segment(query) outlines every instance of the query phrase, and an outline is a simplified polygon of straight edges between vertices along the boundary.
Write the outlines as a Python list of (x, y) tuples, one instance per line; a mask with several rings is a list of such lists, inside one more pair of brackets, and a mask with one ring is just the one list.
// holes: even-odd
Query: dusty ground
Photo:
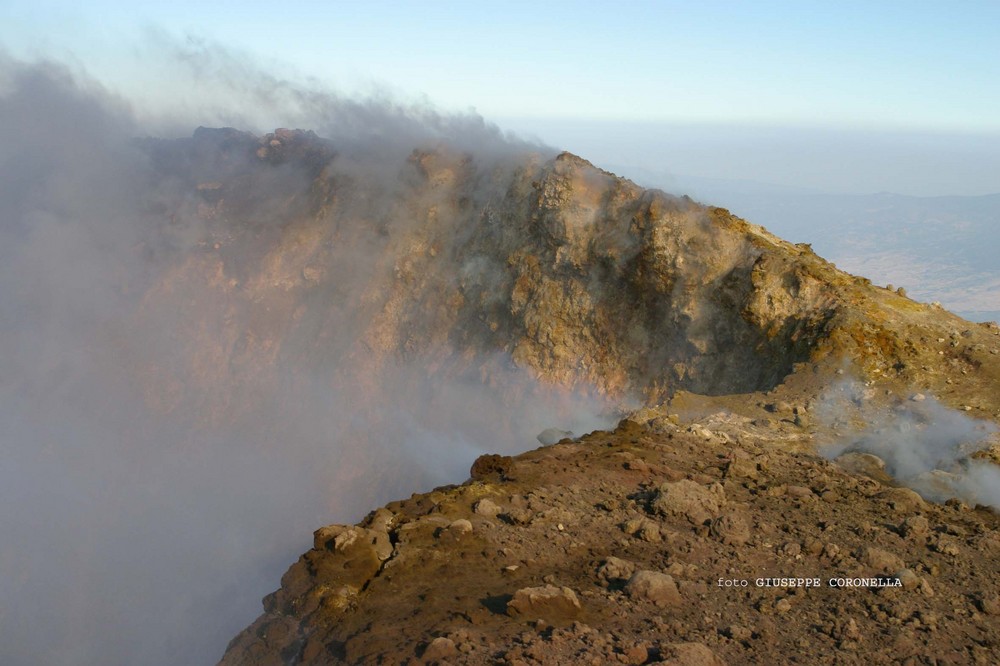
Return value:
[[(222, 664), (335, 663), (560, 664), (571, 663), (624, 663), (992, 664), (1000, 662), (1000, 520), (994, 510), (953, 501), (943, 505), (927, 503), (912, 491), (854, 472), (812, 453), (796, 451), (812, 434), (789, 420), (771, 421), (721, 412), (690, 424), (648, 411), (622, 422), (614, 432), (599, 432), (510, 458), (496, 456), (479, 459), (468, 482), (388, 505), (369, 516), (360, 529), (334, 525), (316, 532), (316, 546), (285, 574), (281, 590), (264, 601), (267, 613), (233, 642)], [(838, 584), (830, 579), (868, 579)]]

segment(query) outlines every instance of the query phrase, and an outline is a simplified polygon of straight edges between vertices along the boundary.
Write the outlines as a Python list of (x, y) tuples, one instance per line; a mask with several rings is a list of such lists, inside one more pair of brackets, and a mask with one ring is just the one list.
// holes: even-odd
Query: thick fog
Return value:
[[(483, 361), (497, 370), (489, 380), (461, 374), (439, 383), (418, 359), (381, 368), (364, 387), (363, 362), (347, 370), (288, 349), (260, 377), (189, 384), (184, 380), (211, 364), (210, 349), (192, 352), (192, 329), (212, 340), (214, 320), (198, 318), (224, 304), (208, 289), (164, 296), (164, 273), (183, 272), (183, 257), (204, 241), (207, 231), (193, 215), (162, 225), (163, 210), (185, 211), (194, 205), (178, 185), (159, 178), (135, 138), (165, 132), (188, 137), (197, 124), (223, 124), (223, 108), (237, 109), (228, 120), (260, 132), (255, 123), (285, 114), (283, 125), (308, 128), (332, 140), (341, 155), (338, 168), (384, 192), (394, 187), (394, 163), (419, 145), (443, 141), (491, 160), (537, 148), (511, 141), (476, 116), (451, 117), (378, 99), (355, 101), (297, 88), (260, 72), (241, 71), (231, 56), (200, 47), (187, 53), (204, 75), (191, 88), (216, 88), (210, 109), (190, 109), (178, 116), (141, 114), (94, 82), (51, 63), (0, 62), (0, 520), (0, 664), (199, 664), (220, 659), (228, 640), (260, 613), (260, 598), (278, 586), (280, 575), (311, 543), (311, 531), (330, 522), (354, 522), (382, 502), (464, 479), (476, 455), (534, 448), (540, 430), (557, 427), (582, 433), (608, 423), (603, 402), (538, 386), (500, 355)], [(339, 267), (345, 290), (336, 327), (345, 348), (354, 344), (363, 322), (353, 321), (354, 288), (374, 270), (361, 244), (355, 262)], [(276, 176), (275, 189), (294, 182), (294, 173)]]

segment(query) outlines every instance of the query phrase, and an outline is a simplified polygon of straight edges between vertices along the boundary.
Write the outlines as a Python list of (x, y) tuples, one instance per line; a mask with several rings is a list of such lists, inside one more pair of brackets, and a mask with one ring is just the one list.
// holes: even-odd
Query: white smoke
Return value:
[[(476, 116), (447, 116), (377, 98), (359, 101), (297, 87), (251, 67), (241, 67), (220, 48), (187, 45), (172, 67), (203, 72), (192, 88), (214, 87), (210, 109), (188, 107), (181, 115), (135, 115), (129, 103), (57, 64), (0, 60), (0, 455), (0, 664), (197, 664), (219, 659), (229, 639), (261, 612), (260, 598), (278, 586), (280, 575), (309, 544), (311, 531), (330, 522), (354, 522), (376, 505), (447, 482), (461, 482), (477, 454), (532, 449), (537, 432), (551, 425), (580, 432), (610, 422), (595, 415), (606, 406), (601, 400), (548, 390), (520, 373), (502, 356), (484, 361), (505, 371), (489, 386), (473, 375), (442, 384), (420, 359), (368, 375), (343, 373), (338, 363), (355, 349), (365, 323), (364, 290), (388, 268), (373, 261), (412, 222), (391, 205), (401, 163), (414, 148), (448, 142), (490, 164), (528, 149)], [(196, 214), (200, 203), (186, 184), (163, 178), (145, 145), (134, 140), (159, 128), (217, 124), (222, 109), (261, 108), (285, 125), (311, 127), (331, 138), (339, 154), (334, 168), (343, 185), (370, 188), (369, 223), (345, 230), (344, 241), (358, 241), (336, 267), (338, 292), (319, 294), (329, 306), (330, 357), (317, 359), (305, 341), (288, 341), (269, 372), (242, 382), (193, 382), (212, 365), (213, 345), (191, 354), (191, 335), (198, 333), (224, 351), (253, 340), (225, 338), (228, 315), (264, 317), (269, 304), (244, 302), (232, 293), (184, 281), (187, 258), (219, 231)], [(233, 248), (247, 252), (282, 223), (266, 205), (268, 191), (301, 197), (294, 172), (277, 170), (254, 180), (262, 206), (246, 219), (248, 241)], [(150, 289), (161, 289), (159, 300), (145, 297)]]
[(885, 463), (885, 471), (899, 483), (915, 490), (928, 500), (941, 502), (956, 497), (968, 503), (1000, 507), (1000, 466), (972, 456), (987, 447), (998, 427), (991, 422), (975, 419), (961, 411), (947, 407), (932, 396), (900, 402), (893, 407), (875, 408), (874, 392), (858, 382), (843, 382), (827, 393), (816, 411), (820, 418), (830, 424), (836, 423), (843, 432), (832, 441), (820, 446), (820, 451), (829, 458), (836, 458), (846, 453), (859, 452), (876, 456)]

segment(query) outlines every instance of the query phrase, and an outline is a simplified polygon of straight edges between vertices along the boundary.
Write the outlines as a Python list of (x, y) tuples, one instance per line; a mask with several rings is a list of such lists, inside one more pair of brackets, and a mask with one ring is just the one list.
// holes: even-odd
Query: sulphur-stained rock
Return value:
[(507, 605), (507, 613), (513, 617), (522, 617), (526, 619), (541, 619), (551, 622), (565, 622), (578, 616), (582, 610), (581, 604), (575, 592), (567, 587), (560, 587), (550, 584), (540, 587), (530, 587), (517, 590)]
[(655, 513), (666, 516), (681, 515), (685, 517), (692, 523), (699, 525), (719, 514), (720, 507), (725, 503), (725, 492), (720, 484), (713, 484), (710, 488), (686, 479), (677, 482), (661, 484), (658, 489), (651, 503), (651, 508)]
[(331, 587), (349, 585), (359, 590), (371, 579), (381, 566), (381, 560), (372, 544), (362, 540), (357, 540), (334, 552), (313, 550), (306, 553), (304, 557), (311, 575), (319, 582)]
[[(370, 377), (402, 355), (418, 358), (445, 343), (457, 346), (455, 362), (433, 365), (491, 375), (481, 355), (508, 352), (516, 365), (565, 388), (591, 386), (603, 394), (621, 396), (632, 390), (655, 403), (679, 388), (710, 395), (773, 389), (798, 367), (837, 357), (870, 371), (895, 375), (904, 368), (922, 368), (920, 341), (950, 337), (946, 312), (900, 300), (839, 271), (820, 258), (718, 208), (639, 187), (569, 153), (547, 156), (526, 151), (499, 160), (446, 147), (422, 148), (376, 172), (397, 175), (404, 185), (387, 198), (373, 194), (386, 184), (369, 182), (373, 173), (354, 174), (338, 158), (338, 146), (309, 132), (256, 135), (202, 127), (189, 139), (143, 141), (164, 182), (202, 182), (202, 222), (213, 221), (211, 236), (225, 240), (222, 262), (194, 280), (187, 270), (172, 272), (153, 288), (146, 302), (192, 292), (195, 299), (178, 298), (178, 310), (218, 313), (217, 327), (191, 322), (191, 330), (223, 330), (228, 341), (202, 372), (223, 384), (234, 375), (251, 381), (267, 376), (267, 355), (283, 345), (272, 331), (285, 330), (319, 359), (347, 364), (356, 374)], [(364, 356), (337, 342), (325, 311), (349, 312), (359, 300), (367, 304), (362, 323)], [(807, 399), (781, 394), (761, 400), (775, 420), (804, 422)], [(372, 248), (371, 266), (391, 267), (389, 284), (352, 266), (359, 247)], [(262, 208), (280, 234), (267, 247), (246, 219)], [(976, 329), (967, 343), (987, 346), (994, 332)], [(262, 343), (256, 352), (236, 343), (243, 334)], [(182, 372), (165, 366), (154, 371), (158, 378), (173, 379)], [(162, 216), (167, 221), (185, 213), (183, 200)], [(282, 181), (288, 190), (274, 190), (276, 173), (299, 175)], [(152, 307), (144, 316), (153, 327), (160, 321)], [(353, 220), (380, 220), (379, 225), (350, 225)], [(219, 297), (232, 307), (209, 309)], [(223, 286), (239, 284), (239, 296)], [(245, 152), (249, 165), (234, 158)]]
[(462, 518), (451, 522), (446, 529), (451, 534), (455, 536), (461, 536), (472, 532), (474, 528), (470, 520)]
[(355, 526), (332, 525), (320, 529), (314, 532), (314, 548), (321, 550), (325, 549), (343, 553), (349, 550), (357, 543), (370, 546), (379, 560), (386, 560), (391, 556), (393, 549), (390, 537), (385, 531), (368, 529)]
[(486, 517), (493, 518), (502, 512), (502, 508), (493, 501), (488, 498), (484, 498), (475, 503), (474, 508), (475, 513)]
[(403, 523), (395, 533), (399, 543), (405, 545), (418, 544), (428, 544), (451, 525), (452, 521), (442, 515), (430, 515)]

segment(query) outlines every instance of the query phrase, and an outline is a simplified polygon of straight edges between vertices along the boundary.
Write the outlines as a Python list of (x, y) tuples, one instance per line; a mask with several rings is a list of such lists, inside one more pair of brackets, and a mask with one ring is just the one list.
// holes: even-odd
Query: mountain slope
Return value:
[[(996, 638), (981, 618), (996, 602), (977, 593), (995, 582), (980, 578), (969, 557), (995, 558), (995, 515), (933, 507), (885, 488), (904, 472), (890, 450), (861, 468), (850, 454), (839, 470), (813, 456), (818, 446), (865, 450), (867, 424), (916, 421), (926, 431), (936, 412), (913, 412), (910, 397), (921, 391), (937, 397), (933, 409), (961, 408), (963, 449), (909, 479), (930, 497), (966, 493), (970, 454), (1000, 414), (998, 333), (837, 270), (803, 245), (791, 245), (727, 212), (638, 187), (569, 154), (474, 156), (437, 146), (375, 170), (339, 155), (336, 146), (305, 132), (282, 130), (260, 138), (227, 130), (202, 130), (189, 142), (151, 145), (163, 181), (189, 173), (184, 207), (167, 213), (200, 229), (198, 248), (174, 255), (144, 295), (132, 325), (151, 334), (165, 315), (186, 325), (174, 363), (143, 367), (148, 401), (164, 410), (190, 409), (207, 422), (225, 422), (275, 399), (295, 404), (311, 387), (295, 385), (300, 371), (351, 391), (341, 394), (338, 414), (365, 413), (366, 421), (345, 431), (362, 444), (349, 449), (330, 483), (362, 474), (394, 405), (385, 395), (416, 396), (446, 385), (491, 387), (490, 416), (475, 425), (482, 440), (523, 447), (529, 443), (515, 423), (528, 404), (583, 393), (611, 405), (644, 406), (614, 433), (601, 433), (516, 458), (480, 457), (470, 483), (385, 507), (356, 527), (327, 527), (265, 603), (265, 614), (234, 641), (223, 663), (402, 662), (416, 657), (482, 663), (505, 658), (557, 663), (573, 650), (597, 659), (693, 659), (707, 648), (737, 661), (756, 636), (768, 636), (790, 651), (819, 625), (846, 649), (860, 645), (858, 622), (876, 621), (881, 635), (868, 646), (888, 657), (899, 645), (890, 628), (902, 622), (913, 655), (953, 648), (974, 656), (995, 654)], [(913, 568), (924, 597), (872, 604), (862, 595), (838, 602), (859, 616), (847, 625), (827, 589), (799, 624), (777, 628), (765, 617), (789, 606), (752, 596), (722, 598), (709, 584), (729, 571), (733, 557), (757, 572), (803, 576), (889, 572), (899, 560)], [(644, 646), (647, 592), (632, 591), (624, 611), (615, 606), (624, 575), (596, 574), (612, 555), (681, 580), (680, 598), (707, 604), (733, 624), (720, 633), (691, 607), (654, 627), (663, 637)], [(931, 525), (914, 543), (903, 541), (910, 528), (883, 524), (884, 502), (900, 504), (901, 520), (924, 517)], [(961, 562), (941, 583), (947, 595), (932, 598), (920, 577), (940, 570), (941, 557)], [(965, 632), (925, 644), (915, 633), (943, 624)], [(432, 423), (447, 399), (437, 394), (416, 407)], [(548, 578), (577, 592), (546, 590), (518, 598), (517, 589), (544, 586)], [(599, 634), (578, 625), (567, 634), (547, 630), (572, 618), (594, 623)], [(827, 549), (822, 535), (849, 514), (838, 545)], [(899, 555), (888, 557), (864, 549), (869, 537)], [(674, 491), (697, 511), (668, 508)], [(730, 558), (717, 558), (717, 543), (736, 548)], [(726, 476), (734, 464), (749, 481)], [(528, 619), (541, 634), (521, 635)], [(254, 392), (278, 384), (282, 394)], [(791, 534), (779, 554), (774, 541)]]
[(959, 502), (935, 507), (915, 493), (856, 473), (812, 454), (790, 452), (777, 429), (730, 416), (678, 426), (663, 418), (623, 422), (612, 432), (600, 432), (511, 458), (482, 459), (468, 482), (390, 504), (372, 513), (357, 526), (327, 526), (315, 532), (315, 545), (283, 576), (281, 589), (264, 599), (265, 613), (231, 643), (222, 664), (434, 663), (461, 664), (667, 663), (672, 664), (765, 663), (917, 663), (946, 657), (957, 663), (993, 663), (1000, 653), (997, 565), (1000, 561), (1000, 517), (985, 508), (974, 510)]

